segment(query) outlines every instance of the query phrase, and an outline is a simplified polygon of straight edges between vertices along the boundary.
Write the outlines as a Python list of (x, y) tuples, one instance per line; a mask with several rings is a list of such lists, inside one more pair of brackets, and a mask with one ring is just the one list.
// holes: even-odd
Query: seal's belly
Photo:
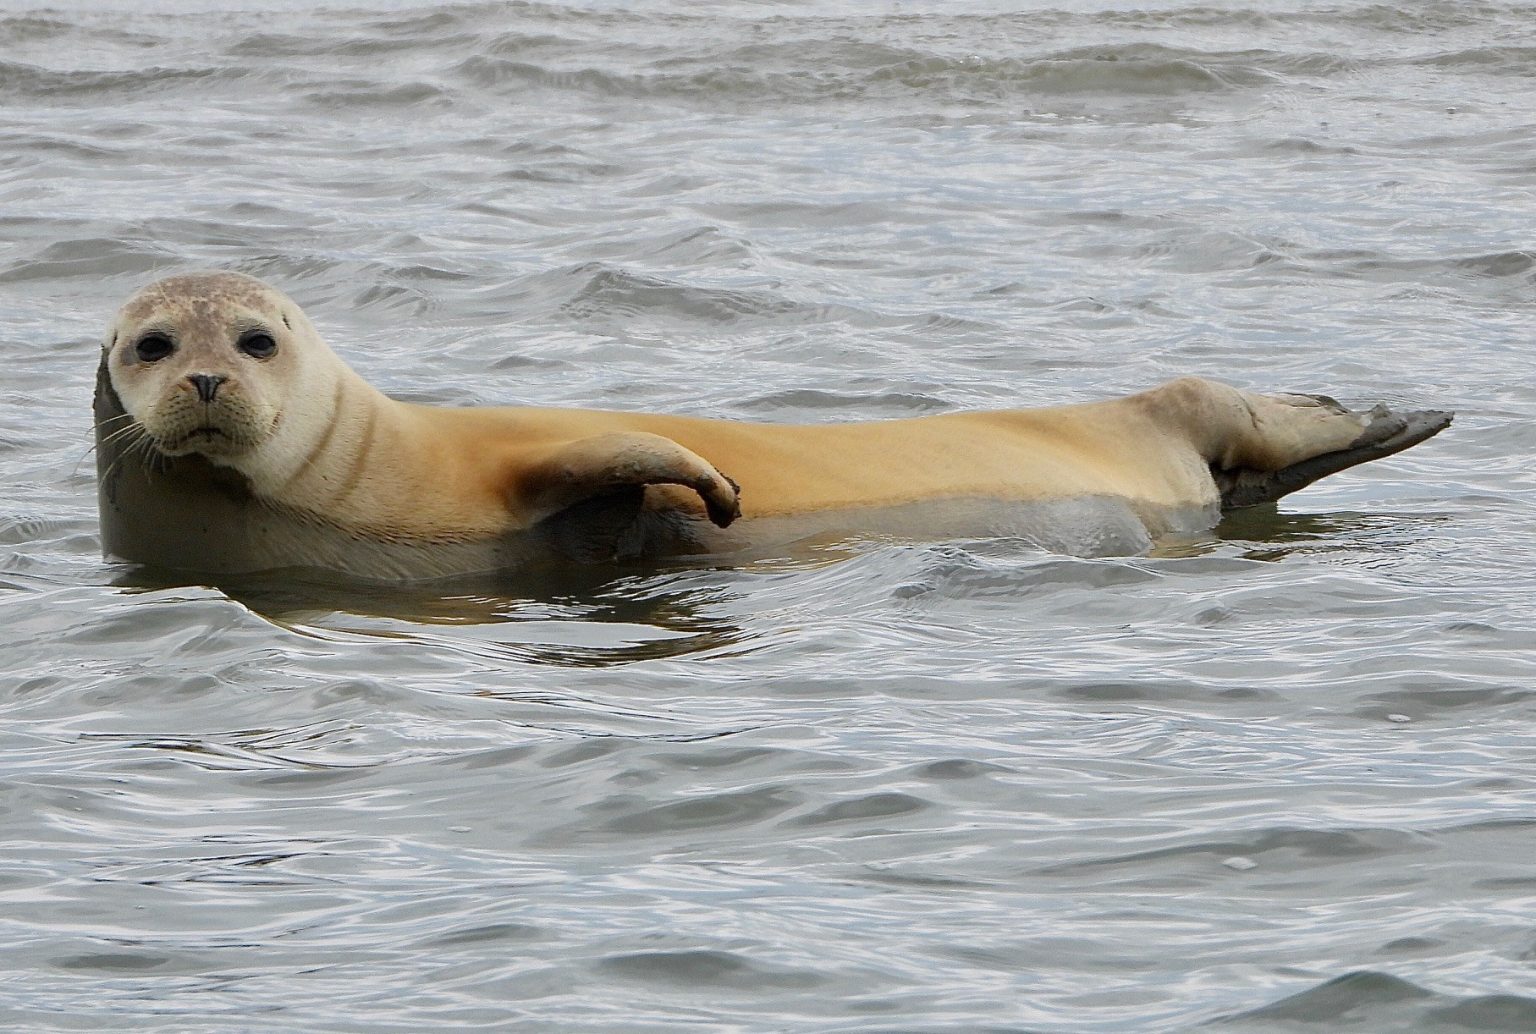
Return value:
[(1024, 502), (972, 497), (742, 519), (724, 530), (671, 503), (687, 497), (661, 488), (616, 494), (571, 508), (528, 530), (463, 541), (419, 541), (363, 535), (317, 518), (266, 505), (219, 478), (206, 464), (182, 462), (147, 477), (145, 469), (121, 468), (102, 481), (103, 546), (110, 555), (157, 567), (213, 573), (243, 573), (293, 567), (330, 569), (369, 579), (427, 579), (472, 573), (629, 558), (760, 551), (811, 539), (866, 540), (1001, 537), (1022, 539), (1052, 552), (1084, 556), (1130, 555), (1148, 552), (1156, 535), (1209, 528), (1219, 516), (1215, 505), (1168, 508), (1100, 494)]
[(1220, 515), (1215, 505), (1177, 508), (1137, 505), (1118, 497), (1096, 495), (1026, 502), (978, 498), (934, 500), (891, 507), (870, 507), (812, 514), (748, 519), (713, 535), (713, 549), (751, 549), (808, 538), (854, 540), (889, 539), (923, 541), (940, 539), (1019, 538), (1050, 552), (1087, 557), (1143, 554), (1150, 550), (1157, 535), (1198, 531), (1211, 527)]

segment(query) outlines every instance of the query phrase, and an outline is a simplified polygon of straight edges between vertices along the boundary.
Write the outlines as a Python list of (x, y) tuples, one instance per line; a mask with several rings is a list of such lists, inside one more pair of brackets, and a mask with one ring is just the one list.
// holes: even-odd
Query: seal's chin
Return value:
[(247, 437), (212, 424), (204, 424), (183, 432), (166, 436), (156, 436), (158, 449), (165, 455), (175, 457), (193, 455), (200, 455), (211, 460), (224, 460), (236, 458), (247, 453), (254, 447), (255, 443)]

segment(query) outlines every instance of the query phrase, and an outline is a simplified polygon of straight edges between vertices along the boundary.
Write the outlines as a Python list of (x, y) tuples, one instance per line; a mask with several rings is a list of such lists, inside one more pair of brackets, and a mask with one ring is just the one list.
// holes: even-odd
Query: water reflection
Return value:
[[(787, 553), (673, 560), (667, 563), (581, 565), (483, 574), (428, 581), (382, 582), (316, 569), (296, 569), (214, 578), (140, 567), (121, 573), (113, 583), (132, 592), (192, 586), (211, 588), (288, 631), (325, 642), (350, 642), (367, 639), (401, 641), (482, 661), (564, 667), (597, 668), (684, 657), (736, 655), (758, 646), (763, 633), (747, 627), (754, 609), (743, 598), (761, 589), (757, 575), (834, 566), (892, 542), (814, 539), (798, 542)], [(1399, 554), (1424, 535), (1425, 514), (1283, 513), (1270, 504), (1232, 512), (1211, 531), (1159, 539), (1150, 553), (1153, 558), (1179, 560), (1213, 556), (1274, 563), (1302, 554), (1338, 553), (1369, 560), (1384, 548)], [(955, 542), (948, 548), (965, 557), (982, 557), (1007, 539)], [(1072, 578), (1093, 585), (1104, 565), (1071, 564)]]
[(1441, 522), (1444, 517), (1419, 513), (1409, 514), (1364, 513), (1349, 511), (1298, 513), (1281, 512), (1274, 503), (1228, 511), (1218, 525), (1208, 532), (1159, 538), (1151, 555), (1169, 558), (1198, 557), (1220, 552), (1258, 561), (1281, 561), (1296, 555), (1343, 551), (1357, 553), (1388, 542), (1397, 551), (1429, 538), (1427, 524)]
[(417, 641), (480, 655), (540, 664), (595, 667), (708, 652), (741, 644), (747, 638), (742, 628), (724, 616), (731, 593), (720, 584), (678, 586), (667, 575), (696, 567), (573, 566), (557, 571), (504, 572), (421, 582), (378, 582), (315, 569), (291, 569), (247, 575), (210, 577), (143, 567), (132, 568), (114, 579), (114, 585), (135, 592), (194, 586), (214, 589), (273, 623), (302, 635), (328, 640), (370, 637)]

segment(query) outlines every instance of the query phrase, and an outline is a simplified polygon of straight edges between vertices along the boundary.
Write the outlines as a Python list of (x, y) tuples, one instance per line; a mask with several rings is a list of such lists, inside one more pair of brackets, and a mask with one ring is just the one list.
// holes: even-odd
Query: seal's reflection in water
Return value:
[(1401, 515), (1347, 511), (1296, 513), (1280, 512), (1274, 503), (1229, 511), (1210, 532), (1181, 536), (1164, 536), (1157, 541), (1151, 555), (1166, 558), (1193, 557), (1239, 549), (1236, 555), (1249, 560), (1279, 561), (1301, 554), (1348, 552), (1374, 554), (1371, 545), (1389, 543), (1397, 551), (1429, 536), (1425, 524), (1446, 519), (1435, 514), (1413, 513)]
[[(485, 660), (563, 667), (602, 668), (642, 661), (731, 654), (751, 649), (764, 632), (744, 627), (750, 617), (731, 600), (750, 589), (753, 575), (801, 572), (834, 565), (893, 544), (920, 545), (906, 536), (876, 536), (854, 540), (825, 534), (800, 540), (787, 550), (719, 557), (560, 566), (421, 581), (373, 581), (310, 568), (292, 568), (247, 575), (202, 576), (142, 566), (125, 570), (113, 582), (128, 591), (154, 591), (194, 585), (215, 589), (263, 618), (300, 635), (323, 641), (382, 639), (411, 642)], [(1373, 546), (1401, 550), (1422, 534), (1426, 514), (1282, 513), (1270, 504), (1230, 512), (1210, 533), (1161, 536), (1143, 556), (1175, 561), (1220, 555), (1273, 563), (1308, 554), (1329, 553), (1370, 563), (1380, 558)], [(961, 551), (988, 553), (988, 541), (1034, 570), (1037, 562), (1055, 566), (1064, 558), (1023, 536), (958, 542)], [(1027, 579), (1014, 590), (1028, 597)], [(713, 571), (720, 577), (687, 577)]]
[(671, 587), (665, 574), (698, 569), (685, 564), (661, 565), (572, 566), (559, 571), (487, 574), (416, 582), (381, 582), (349, 577), (318, 569), (286, 569), (249, 575), (205, 576), (138, 566), (114, 578), (114, 584), (129, 591), (153, 591), (189, 586), (213, 588), (260, 616), (298, 634), (326, 640), (366, 637), (415, 640), (491, 658), (557, 666), (598, 667), (711, 652), (743, 644), (748, 633), (721, 615), (724, 590)]

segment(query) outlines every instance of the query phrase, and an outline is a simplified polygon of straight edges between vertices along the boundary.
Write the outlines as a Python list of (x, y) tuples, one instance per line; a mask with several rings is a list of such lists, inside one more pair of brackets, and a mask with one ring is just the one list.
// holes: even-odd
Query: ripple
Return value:
[[(798, 792), (784, 786), (766, 786), (735, 792), (705, 794), (697, 798), (639, 810), (607, 818), (602, 823), (603, 830), (613, 833), (653, 836), (684, 830), (707, 830), (730, 831), (764, 822), (799, 803), (803, 799)], [(601, 809), (607, 812), (625, 806), (619, 802), (612, 802)]]
[(600, 960), (598, 964), (601, 969), (625, 979), (649, 983), (662, 982), (695, 988), (700, 987), (748, 991), (764, 988), (786, 988), (807, 989), (825, 985), (831, 982), (826, 976), (809, 971), (765, 965), (736, 952), (713, 950), (693, 950), (689, 951), (645, 952), (613, 956)]
[(71, 277), (99, 278), (105, 276), (121, 277), (126, 273), (145, 275), (163, 270), (175, 258), (168, 249), (148, 241), (94, 238), (51, 242), (28, 257), (0, 266), (0, 283), (53, 280)]
[(1476, 995), (1461, 997), (1437, 994), (1413, 982), (1383, 972), (1366, 970), (1347, 973), (1266, 1006), (1210, 1024), (1221, 1030), (1259, 1029), (1252, 1024), (1290, 1023), (1325, 1024), (1335, 1030), (1440, 1030), (1447, 1029), (1514, 1032), (1528, 1030), (1536, 1014), (1536, 999), (1514, 995)]
[(1424, 1001), (1435, 997), (1431, 992), (1411, 982), (1377, 971), (1357, 971), (1340, 976), (1271, 1004), (1240, 1015), (1233, 1019), (1268, 1020), (1285, 1020), (1314, 1023), (1359, 1018), (1361, 1012), (1368, 1012), (1373, 1023), (1385, 1022), (1382, 1011), (1400, 1004)]
[(748, 43), (723, 51), (688, 53), (654, 64), (635, 54), (639, 69), (620, 72), (592, 67), (571, 67), (566, 56), (576, 49), (568, 38), (514, 36), (499, 38), (454, 67), (453, 73), (482, 90), (533, 89), (713, 102), (770, 98), (781, 104), (844, 102), (905, 95), (932, 103), (995, 103), (1006, 96), (1039, 101), (1087, 97), (1167, 97), (1203, 92), (1225, 92), (1270, 85), (1276, 75), (1329, 75), (1348, 70), (1352, 63), (1323, 54), (1290, 54), (1264, 51), (1214, 52), (1140, 43), (1115, 44), (1058, 51), (1026, 58), (930, 52), (824, 32), (782, 43)]
[(1426, 849), (1419, 838), (1406, 832), (1370, 829), (1349, 830), (1277, 829), (1245, 834), (1227, 840), (1205, 841), (1047, 867), (1049, 873), (1111, 878), (1115, 870), (1136, 880), (1155, 880), (1154, 872), (1190, 871), (1188, 862), (1236, 857), (1247, 859), (1263, 867), (1290, 873), (1311, 866), (1325, 866), (1381, 856), (1419, 853)]
[(246, 77), (244, 72), (223, 69), (155, 67), (118, 71), (78, 71), (62, 72), (17, 62), (0, 60), (0, 89), (13, 96), (41, 99), (64, 100), (80, 97), (104, 98), (116, 95), (122, 98), (137, 98), (211, 87), (219, 84), (237, 82)]
[(1454, 69), (1461, 68), (1473, 68), (1483, 73), (1502, 74), (1529, 77), (1532, 63), (1536, 58), (1536, 46), (1503, 46), (1480, 47), (1435, 54), (1414, 61), (1432, 66)]
[(695, 287), (663, 279), (594, 264), (556, 273), (569, 285), (567, 296), (561, 305), (562, 312), (579, 319), (603, 318), (624, 319), (642, 315), (677, 318), (719, 324), (730, 324), (753, 318), (777, 318), (803, 309), (798, 304), (767, 291), (745, 291)]

